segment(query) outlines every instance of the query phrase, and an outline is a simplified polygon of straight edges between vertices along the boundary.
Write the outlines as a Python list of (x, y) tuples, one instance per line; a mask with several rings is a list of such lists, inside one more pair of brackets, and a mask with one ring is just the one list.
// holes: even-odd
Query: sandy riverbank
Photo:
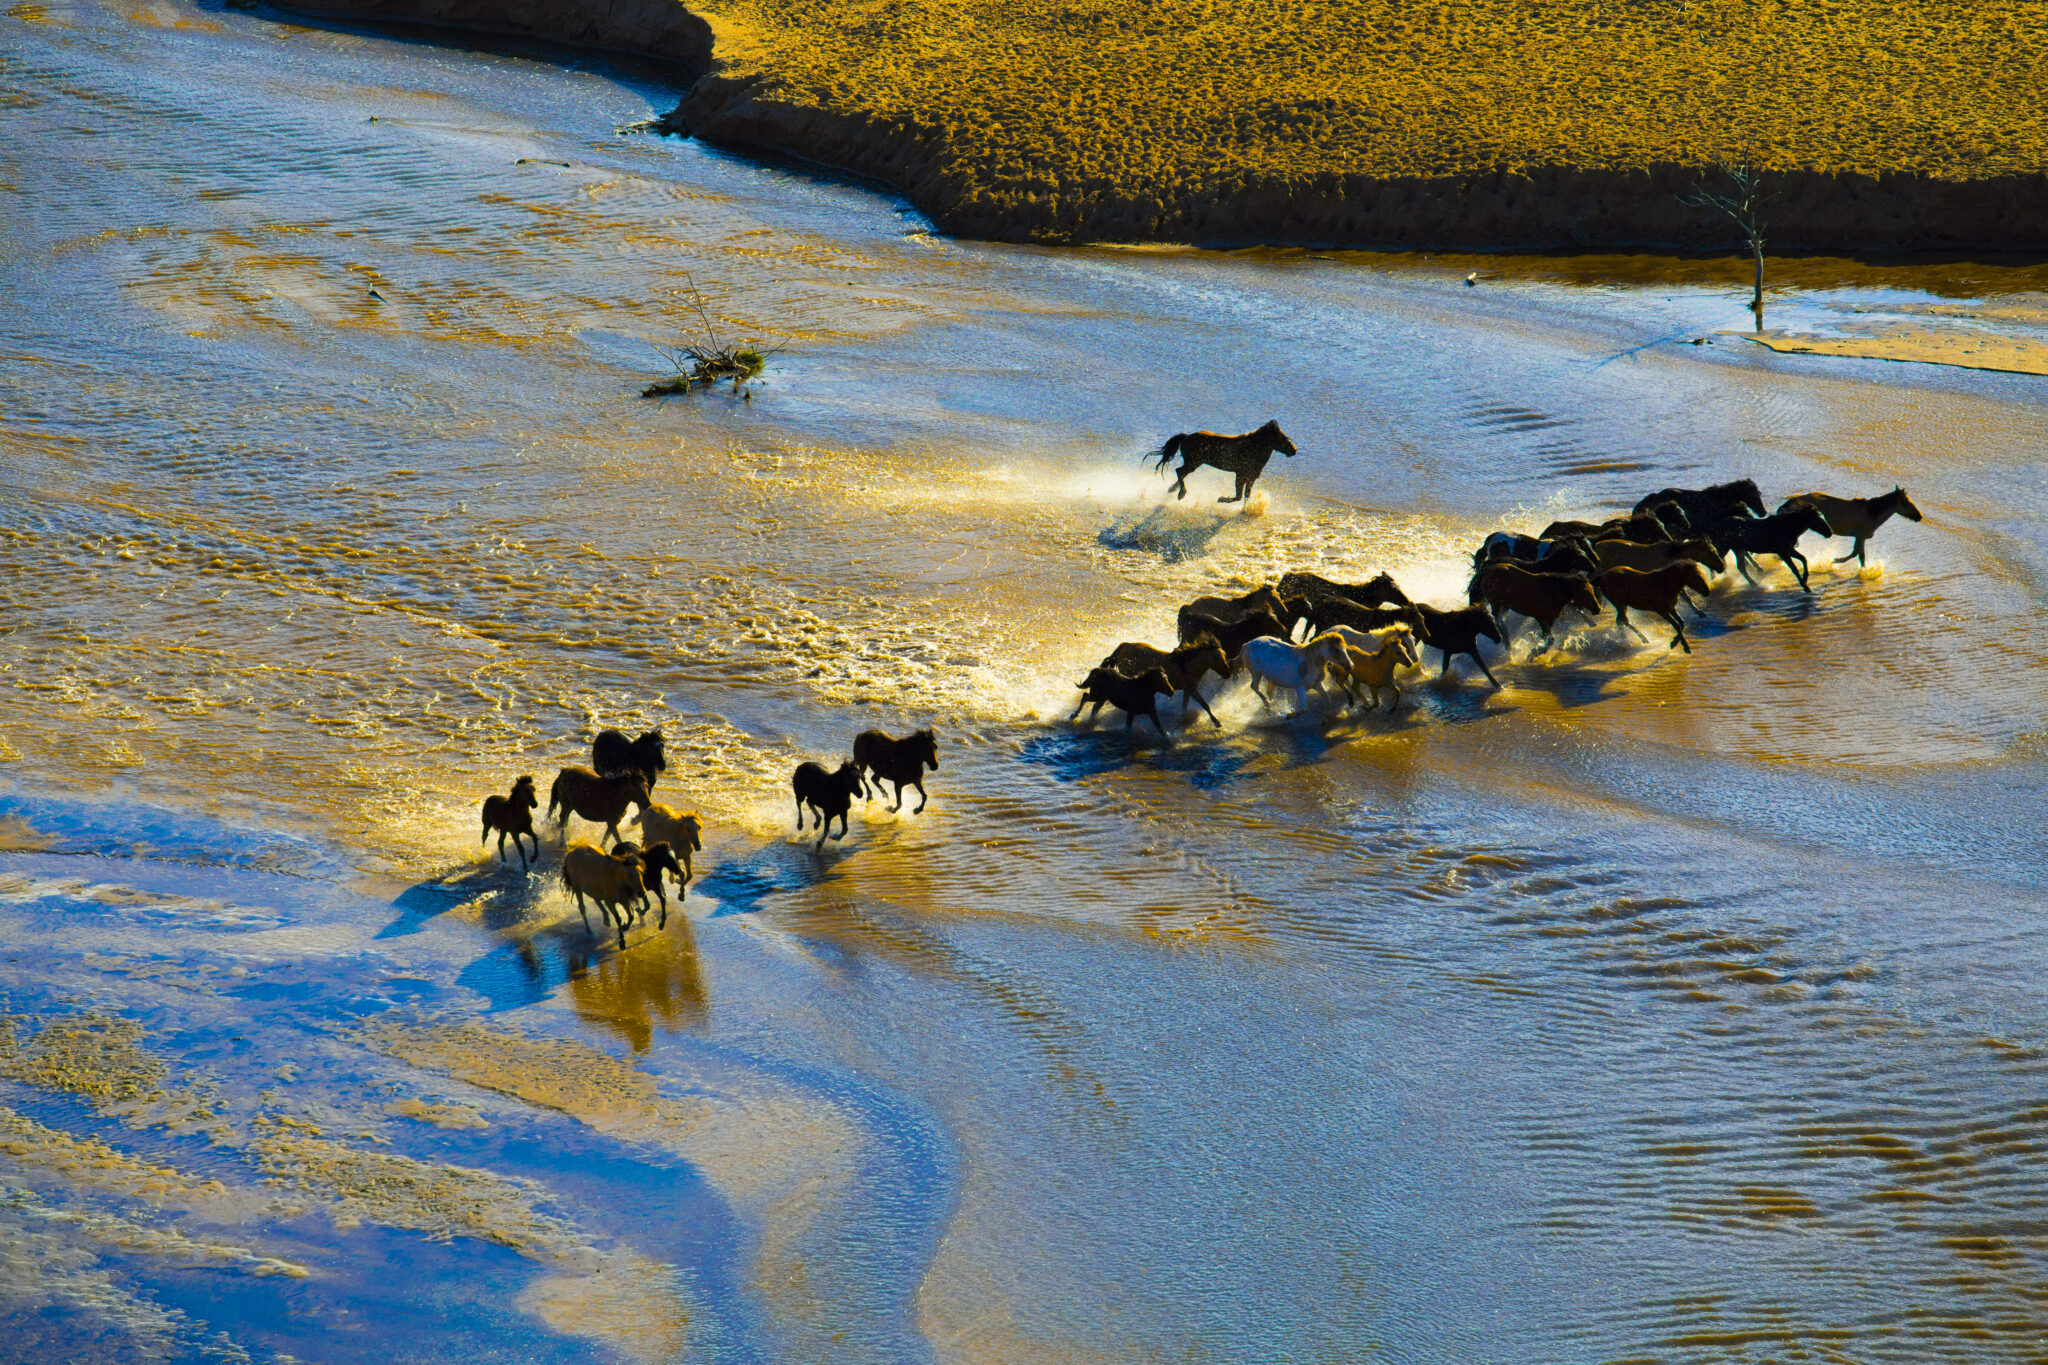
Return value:
[(1321, 244), (1458, 249), (1725, 248), (1728, 225), (1679, 201), (1720, 162), (1750, 157), (1779, 173), (1770, 234), (1774, 250), (1873, 252), (2037, 251), (2048, 247), (2048, 116), (2040, 107), (2048, 4), (1963, 7), (1935, 22), (1911, 7), (1806, 5), (1763, 14), (1746, 5), (1477, 4), (1439, 13), (1382, 3), (1336, 12), (1240, 11), (1207, 0), (1105, 1), (1051, 11), (1012, 0), (760, 4), (755, 0), (614, 0), (595, 8), (542, 0), (324, 0), (322, 12), (457, 25), (654, 55), (707, 71), (677, 111), (680, 122), (711, 142), (798, 156), (891, 183), (949, 233), (998, 240)]

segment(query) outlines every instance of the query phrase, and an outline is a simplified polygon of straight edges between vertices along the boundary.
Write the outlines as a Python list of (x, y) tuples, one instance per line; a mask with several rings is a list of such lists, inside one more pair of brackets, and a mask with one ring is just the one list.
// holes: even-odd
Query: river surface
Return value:
[[(1319, 253), (1024, 250), (949, 241), (872, 189), (619, 129), (673, 102), (656, 78), (153, 1), (13, 7), (0, 40), (0, 1357), (26, 1360), (1196, 1362), (2029, 1361), (2048, 1350), (2048, 643), (2048, 380), (1923, 365), (1777, 355), (1748, 343), (1737, 267), (1561, 271)], [(1120, 639), (1170, 640), (1176, 603), (1306, 567), (1456, 602), (1476, 537), (1746, 474), (1767, 493), (1910, 491), (1926, 520), (1887, 524), (1863, 569), (1810, 539), (1812, 594), (1783, 572), (1719, 580), (1689, 655), (1578, 621), (1552, 653), (1411, 675), (1391, 716), (1265, 710), (1237, 683), (1171, 742), (1066, 723), (1076, 678)], [(596, 728), (659, 725), (672, 759), (656, 795), (707, 822), (687, 904), (619, 950), (587, 932), (559, 885), (554, 829), (530, 877), (476, 845), (481, 796), (586, 757)], [(859, 729), (927, 724), (943, 742), (922, 815), (867, 805), (821, 854), (795, 835), (786, 779), (804, 757), (836, 762)], [(1208, 472), (1176, 503), (1137, 455), (1174, 430), (1243, 430), (1276, 415), (1299, 446), (1240, 513)], [(1774, 301), (1774, 321), (2042, 285), (2029, 273), (1847, 270)], [(722, 334), (782, 346), (750, 397), (636, 398), (699, 329), (694, 288)]]

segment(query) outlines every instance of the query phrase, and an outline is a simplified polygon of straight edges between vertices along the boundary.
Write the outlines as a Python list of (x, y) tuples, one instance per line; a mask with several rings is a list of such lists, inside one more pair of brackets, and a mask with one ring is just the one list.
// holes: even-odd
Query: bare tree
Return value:
[(1725, 191), (1715, 191), (1696, 183), (1691, 193), (1680, 196), (1680, 202), (1688, 206), (1717, 210), (1733, 220), (1745, 240), (1754, 262), (1754, 288), (1750, 305), (1757, 331), (1762, 332), (1765, 230), (1764, 209), (1771, 193), (1765, 186), (1765, 173), (1748, 160), (1735, 163), (1719, 162), (1719, 169), (1728, 186)]

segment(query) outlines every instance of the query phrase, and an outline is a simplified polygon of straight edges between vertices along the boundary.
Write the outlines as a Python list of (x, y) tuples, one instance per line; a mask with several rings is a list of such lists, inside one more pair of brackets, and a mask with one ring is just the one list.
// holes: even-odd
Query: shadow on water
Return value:
[(374, 935), (378, 940), (404, 937), (419, 932), (432, 920), (462, 905), (477, 904), (486, 928), (505, 929), (524, 920), (545, 894), (552, 881), (536, 871), (531, 873), (494, 865), (468, 868), (451, 876), (424, 880), (402, 891), (391, 903), (399, 913)]
[(1165, 563), (1178, 563), (1203, 556), (1212, 540), (1236, 518), (1174, 507), (1158, 506), (1143, 514), (1121, 513), (1097, 535), (1099, 543), (1110, 549), (1137, 550), (1158, 555)]
[(1147, 733), (1141, 740), (1136, 731), (1126, 733), (1119, 725), (1109, 730), (1068, 729), (1048, 732), (1026, 739), (1019, 749), (1019, 756), (1025, 762), (1048, 769), (1059, 780), (1077, 781), (1106, 774), (1131, 766), (1138, 760), (1140, 748), (1164, 748)]

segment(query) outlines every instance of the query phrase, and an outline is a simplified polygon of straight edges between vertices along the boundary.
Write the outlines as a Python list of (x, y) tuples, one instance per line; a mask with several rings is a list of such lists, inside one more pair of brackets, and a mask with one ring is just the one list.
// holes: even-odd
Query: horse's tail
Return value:
[(1149, 452), (1140, 458), (1152, 460), (1157, 468), (1163, 470), (1165, 465), (1180, 449), (1185, 439), (1185, 433), (1172, 435), (1157, 451)]

